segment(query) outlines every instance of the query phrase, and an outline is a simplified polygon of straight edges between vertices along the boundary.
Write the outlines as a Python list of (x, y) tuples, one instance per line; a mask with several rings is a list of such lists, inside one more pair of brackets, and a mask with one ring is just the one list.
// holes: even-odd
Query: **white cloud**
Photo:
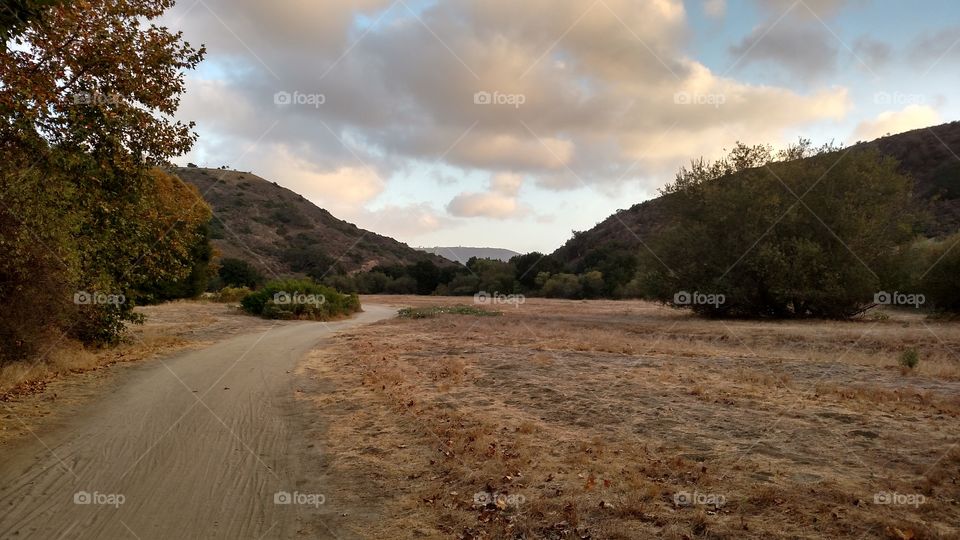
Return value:
[(726, 11), (726, 0), (706, 0), (704, 3), (704, 11), (709, 17), (716, 18), (720, 18), (724, 16)]
[(858, 141), (869, 141), (890, 134), (894, 134), (938, 124), (942, 122), (941, 118), (938, 112), (930, 106), (922, 105), (910, 105), (899, 111), (886, 111), (880, 114), (874, 119), (859, 123), (848, 142), (852, 143)]
[(489, 190), (483, 193), (469, 192), (459, 194), (448, 204), (447, 209), (450, 214), (459, 217), (483, 217), (497, 219), (505, 219), (519, 216), (527, 211), (518, 203), (517, 197), (523, 182), (523, 176), (512, 173), (499, 173), (492, 176), (489, 183)]

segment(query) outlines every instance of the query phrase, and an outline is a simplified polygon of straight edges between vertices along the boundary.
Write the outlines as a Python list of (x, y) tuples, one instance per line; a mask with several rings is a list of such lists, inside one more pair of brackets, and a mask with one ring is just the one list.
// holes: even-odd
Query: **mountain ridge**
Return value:
[[(900, 163), (900, 171), (914, 180), (913, 194), (930, 217), (921, 224), (923, 234), (932, 237), (942, 237), (960, 230), (960, 141), (960, 120), (886, 136), (867, 142), (860, 141), (847, 148), (877, 148), (881, 154), (893, 157)], [(642, 250), (651, 236), (666, 226), (667, 214), (664, 195), (616, 211), (587, 231), (575, 231), (572, 237), (551, 254), (565, 264), (575, 264), (593, 250), (614, 245)]]
[(211, 240), (222, 256), (246, 260), (271, 277), (309, 275), (319, 278), (329, 273), (368, 270), (378, 265), (411, 264), (427, 259), (442, 267), (455, 264), (442, 257), (422, 252), (392, 238), (362, 229), (333, 215), (296, 192), (251, 173), (225, 169), (214, 169), (188, 166), (170, 168), (170, 173), (197, 187), (215, 214), (211, 222)]

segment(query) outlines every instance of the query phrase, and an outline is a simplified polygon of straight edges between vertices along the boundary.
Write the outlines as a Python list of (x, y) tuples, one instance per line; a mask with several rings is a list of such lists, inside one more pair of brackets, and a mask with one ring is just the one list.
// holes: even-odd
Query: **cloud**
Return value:
[(880, 114), (874, 119), (862, 122), (858, 125), (848, 142), (869, 141), (890, 134), (894, 134), (938, 124), (942, 122), (941, 118), (938, 112), (930, 106), (922, 105), (910, 105), (899, 111), (887, 111)]
[(757, 27), (739, 43), (730, 48), (731, 54), (738, 59), (741, 65), (756, 63), (766, 63), (785, 68), (790, 74), (802, 79), (819, 78), (836, 70), (838, 55), (836, 41), (827, 29), (818, 23), (797, 24), (783, 21), (775, 21)]
[(756, 5), (773, 16), (779, 17), (783, 15), (800, 18), (819, 18), (824, 19), (832, 17), (846, 7), (866, 4), (871, 0), (804, 0), (800, 1), (794, 0), (753, 0)]
[(960, 25), (954, 25), (933, 33), (924, 35), (914, 40), (908, 48), (908, 57), (919, 69), (928, 71), (940, 66), (942, 62), (957, 62), (960, 58)]
[(877, 70), (883, 68), (889, 63), (892, 55), (892, 50), (889, 45), (881, 41), (876, 40), (868, 36), (862, 36), (853, 43), (853, 53), (862, 60), (870, 70)]
[(455, 221), (438, 211), (431, 205), (427, 203), (413, 203), (404, 205), (387, 205), (371, 211), (364, 210), (350, 216), (360, 227), (375, 231), (386, 231), (391, 236), (397, 238), (417, 238), (441, 230), (456, 227)]
[(712, 18), (720, 18), (724, 16), (726, 11), (726, 0), (706, 0), (704, 3), (704, 11), (706, 15)]
[(483, 193), (469, 192), (458, 195), (451, 200), (447, 207), (448, 212), (452, 215), (459, 217), (483, 217), (497, 219), (504, 219), (516, 217), (526, 211), (518, 204), (517, 197), (523, 182), (523, 176), (511, 173), (500, 173), (495, 175), (490, 179), (488, 191)]
[[(443, 170), (492, 175), (505, 170), (527, 175), (540, 189), (568, 189), (586, 184), (606, 193), (620, 184), (643, 182), (655, 188), (665, 173), (698, 154), (714, 154), (740, 138), (773, 143), (799, 127), (844, 116), (850, 107), (845, 88), (827, 88), (812, 92), (746, 82), (717, 74), (687, 54), (690, 27), (682, 0), (580, 2), (573, 0), (453, 0), (425, 4), (367, 0), (299, 0), (274, 4), (255, 0), (208, 0), (201, 4), (182, 3), (169, 24), (183, 29), (187, 40), (206, 42), (210, 56), (200, 71), (190, 76), (180, 118), (197, 121), (202, 136), (195, 155), (257, 172), (347, 215), (354, 215), (390, 189), (394, 172), (434, 163)], [(495, 190), (461, 194), (447, 205), (453, 215), (526, 216), (514, 195)], [(778, 60), (801, 39), (804, 46), (823, 40), (787, 33), (784, 41), (758, 42), (752, 54)], [(823, 58), (832, 63), (832, 51), (813, 49), (810, 58), (792, 59), (801, 71), (818, 71)], [(275, 93), (323, 94), (323, 104), (277, 104)], [(475, 103), (476, 92), (523, 96), (523, 104)], [(677, 103), (676, 95), (724, 95), (722, 106)]]

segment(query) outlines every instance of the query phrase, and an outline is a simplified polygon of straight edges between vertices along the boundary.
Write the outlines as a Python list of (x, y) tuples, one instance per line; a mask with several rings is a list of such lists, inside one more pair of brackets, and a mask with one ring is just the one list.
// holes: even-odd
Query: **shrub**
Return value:
[(923, 276), (920, 283), (920, 289), (926, 297), (927, 302), (936, 310), (947, 312), (960, 313), (960, 282), (958, 278), (960, 274), (960, 235), (956, 235), (938, 244), (933, 250), (933, 256), (928, 258), (926, 262)]
[(248, 287), (224, 287), (215, 295), (215, 302), (232, 303), (240, 302), (252, 292)]
[(256, 268), (246, 261), (234, 258), (225, 258), (220, 261), (219, 277), (223, 286), (227, 287), (240, 288), (244, 287), (251, 288), (255, 288), (260, 284), (264, 282), (264, 277)]
[(561, 298), (574, 299), (579, 298), (582, 294), (582, 286), (577, 276), (573, 274), (562, 273), (550, 277), (544, 284), (542, 292), (547, 298)]
[(497, 316), (502, 315), (502, 312), (496, 311), (491, 311), (473, 306), (458, 305), (449, 307), (435, 306), (419, 308), (404, 308), (398, 311), (399, 318), (421, 319), (426, 318), (433, 318), (439, 315), (446, 314), (484, 316)]
[(308, 279), (299, 280), (290, 279), (269, 282), (261, 289), (244, 297), (241, 303), (242, 308), (249, 313), (271, 319), (287, 319), (328, 320), (361, 311), (358, 295), (353, 294), (347, 295)]
[(899, 360), (900, 365), (906, 368), (911, 370), (915, 368), (919, 363), (919, 355), (916, 349), (911, 348), (906, 350), (901, 353)]

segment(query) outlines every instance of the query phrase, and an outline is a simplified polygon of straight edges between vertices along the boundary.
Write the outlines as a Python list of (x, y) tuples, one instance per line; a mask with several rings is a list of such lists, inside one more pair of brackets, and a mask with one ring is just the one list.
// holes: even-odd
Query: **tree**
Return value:
[(897, 163), (871, 150), (840, 151), (829, 146), (813, 149), (803, 140), (774, 160), (766, 147), (739, 146), (725, 159), (710, 165), (699, 162), (680, 171), (675, 182), (666, 188), (673, 225), (654, 244), (658, 260), (649, 260), (646, 267), (655, 269), (647, 278), (649, 294), (663, 301), (690, 306), (699, 313), (715, 316), (790, 317), (847, 317), (857, 312), (880, 288), (885, 279), (881, 274), (901, 244), (913, 236), (909, 180), (897, 172)]
[(543, 295), (549, 298), (562, 298), (573, 299), (580, 298), (582, 294), (582, 286), (580, 281), (575, 274), (562, 273), (551, 276), (544, 284), (542, 291)]
[(960, 313), (960, 283), (957, 278), (960, 274), (960, 234), (954, 236), (937, 244), (933, 251), (932, 256), (927, 259), (920, 281), (919, 288), (926, 297), (926, 301), (933, 309), (956, 313)]
[(152, 167), (188, 150), (195, 139), (191, 125), (170, 120), (184, 87), (183, 71), (195, 67), (205, 52), (182, 41), (182, 36), (151, 23), (173, 4), (172, 0), (87, 0), (79, 6), (58, 3), (45, 8), (46, 1), (26, 0), (12, 4), (13, 30), (19, 46), (0, 55), (0, 220), (5, 226), (0, 232), (0, 302), (15, 304), (40, 284), (53, 284), (42, 303), (50, 314), (13, 327), (0, 324), (5, 357), (24, 357), (37, 336), (58, 330), (95, 344), (115, 342), (127, 322), (137, 322), (132, 301), (77, 302), (95, 292), (114, 299), (133, 300), (139, 287), (168, 280), (184, 280), (193, 271), (190, 250), (203, 251), (197, 245), (197, 219), (205, 207), (201, 200), (185, 201), (173, 183), (157, 177)]
[(536, 277), (541, 272), (555, 273), (562, 271), (562, 264), (551, 256), (536, 252), (532, 252), (526, 254), (518, 255), (511, 258), (509, 262), (514, 268), (515, 278), (524, 290), (530, 291), (537, 288)]
[(224, 258), (220, 262), (219, 276), (223, 286), (256, 288), (265, 281), (264, 276), (252, 265), (246, 261), (234, 258)]

